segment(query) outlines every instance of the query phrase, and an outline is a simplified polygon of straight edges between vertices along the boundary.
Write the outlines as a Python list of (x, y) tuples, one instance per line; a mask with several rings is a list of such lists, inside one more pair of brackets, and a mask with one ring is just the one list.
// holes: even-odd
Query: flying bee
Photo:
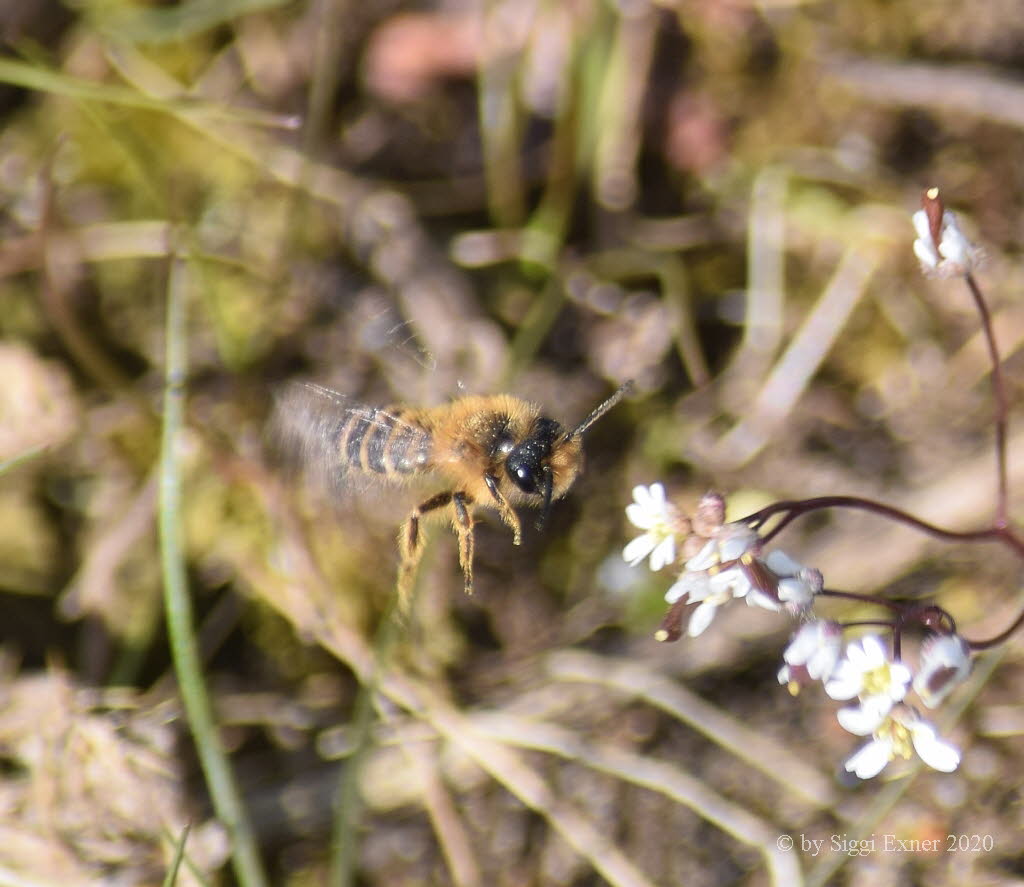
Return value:
[(278, 400), (274, 422), (280, 443), (306, 465), (334, 483), (351, 473), (387, 480), (407, 480), (429, 471), (445, 480), (449, 488), (422, 501), (404, 521), (399, 534), (400, 561), (398, 587), (400, 607), (407, 607), (415, 573), (425, 544), (421, 525), (426, 517), (447, 514), (457, 536), (466, 593), (473, 592), (474, 507), (493, 507), (512, 532), (514, 545), (522, 544), (521, 522), (513, 506), (529, 505), (541, 508), (537, 529), (544, 527), (552, 502), (566, 495), (583, 467), (582, 435), (632, 389), (628, 381), (577, 426), (568, 429), (544, 415), (537, 405), (507, 394), (464, 397), (438, 407), (420, 408), (399, 405), (380, 408), (359, 404), (327, 388), (303, 382), (289, 387)]

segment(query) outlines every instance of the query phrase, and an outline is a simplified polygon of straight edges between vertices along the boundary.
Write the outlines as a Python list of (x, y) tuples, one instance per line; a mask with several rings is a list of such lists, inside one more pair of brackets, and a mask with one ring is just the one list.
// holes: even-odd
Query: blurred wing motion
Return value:
[(429, 468), (433, 439), (426, 429), (403, 416), (411, 412), (402, 408), (390, 409), (365, 405), (332, 390), (312, 383), (295, 383), (285, 388), (276, 400), (270, 427), (270, 435), (273, 446), (289, 468), (306, 474), (311, 483), (324, 486), (333, 493), (341, 493), (353, 473), (383, 479), (401, 479)]

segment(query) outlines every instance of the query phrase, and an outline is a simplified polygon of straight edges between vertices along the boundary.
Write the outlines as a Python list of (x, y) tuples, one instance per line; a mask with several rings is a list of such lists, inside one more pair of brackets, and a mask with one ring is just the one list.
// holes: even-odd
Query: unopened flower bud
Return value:
[(982, 251), (968, 241), (959, 228), (954, 214), (944, 208), (938, 189), (932, 188), (923, 193), (922, 208), (911, 217), (918, 237), (914, 242), (914, 251), (921, 264), (922, 270), (926, 275), (942, 277), (964, 276), (971, 273), (981, 261)]
[(725, 521), (726, 505), (724, 497), (714, 491), (710, 491), (703, 496), (698, 504), (693, 520), (694, 531), (700, 536), (709, 538), (716, 533)]
[(936, 708), (954, 688), (965, 680), (970, 672), (972, 664), (970, 650), (966, 642), (961, 636), (954, 634), (933, 635), (926, 639), (922, 645), (920, 667), (913, 684), (914, 690), (927, 708)]

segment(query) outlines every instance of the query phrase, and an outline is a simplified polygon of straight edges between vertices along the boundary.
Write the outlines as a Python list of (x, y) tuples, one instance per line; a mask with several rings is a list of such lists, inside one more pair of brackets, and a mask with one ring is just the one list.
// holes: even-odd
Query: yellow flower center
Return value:
[(892, 756), (909, 760), (912, 756), (913, 750), (911, 732), (906, 726), (894, 719), (890, 718), (881, 727), (878, 734), (880, 738), (886, 734), (892, 743)]
[(862, 696), (888, 696), (893, 682), (891, 674), (890, 664), (886, 662), (864, 673), (862, 677)]

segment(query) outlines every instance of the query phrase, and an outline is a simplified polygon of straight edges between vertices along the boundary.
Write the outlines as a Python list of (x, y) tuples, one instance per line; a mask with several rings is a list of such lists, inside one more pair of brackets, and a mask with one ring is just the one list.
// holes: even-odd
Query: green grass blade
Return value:
[(185, 311), (188, 277), (184, 261), (178, 257), (172, 261), (168, 287), (166, 334), (166, 356), (163, 423), (160, 460), (159, 536), (166, 616), (173, 661), (188, 722), (217, 816), (228, 829), (232, 842), (232, 862), (241, 887), (264, 887), (266, 883), (254, 835), (218, 733), (211, 702), (203, 677), (187, 581), (181, 525), (181, 477), (179, 457), (184, 423), (184, 401), (187, 360)]

